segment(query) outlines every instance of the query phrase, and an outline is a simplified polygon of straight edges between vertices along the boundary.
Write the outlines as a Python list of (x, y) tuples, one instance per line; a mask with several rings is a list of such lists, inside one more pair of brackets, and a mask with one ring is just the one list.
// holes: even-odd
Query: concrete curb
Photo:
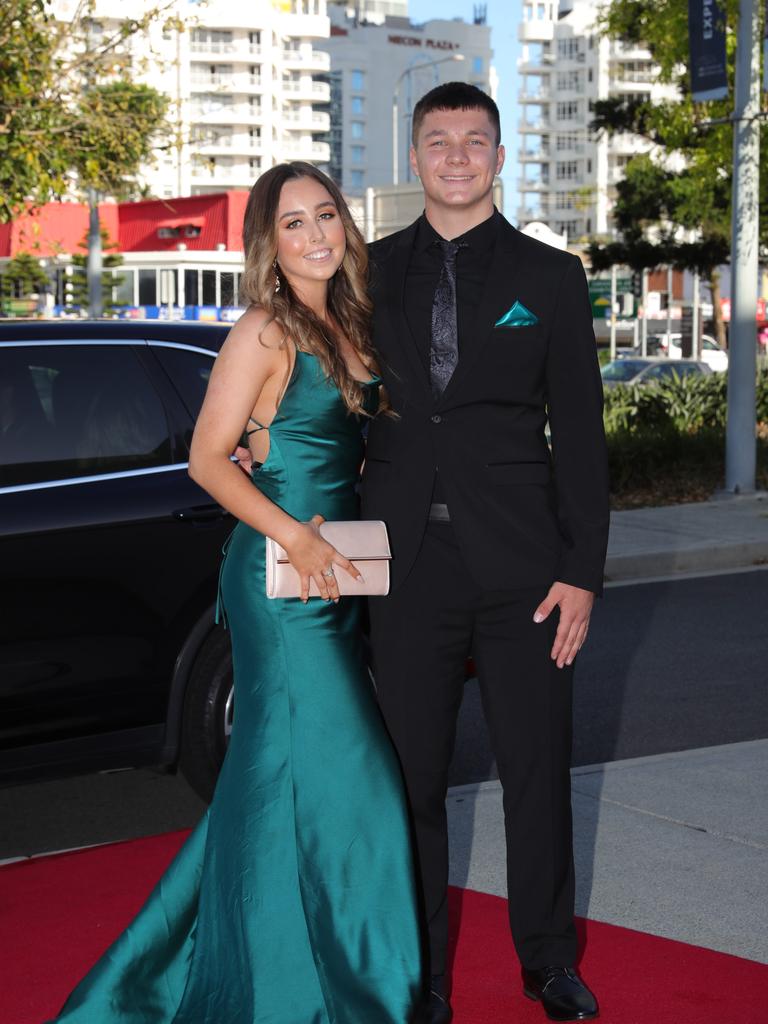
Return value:
[(715, 547), (711, 543), (680, 550), (669, 550), (635, 554), (609, 556), (606, 562), (605, 575), (606, 582), (611, 582), (689, 572), (713, 571), (744, 568), (768, 564), (768, 538), (764, 541), (752, 541), (722, 544)]

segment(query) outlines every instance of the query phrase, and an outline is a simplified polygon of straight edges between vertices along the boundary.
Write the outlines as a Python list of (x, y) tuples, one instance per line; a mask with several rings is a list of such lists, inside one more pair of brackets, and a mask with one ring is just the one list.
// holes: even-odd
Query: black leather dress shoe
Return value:
[(541, 1002), (548, 1018), (560, 1022), (593, 1020), (599, 1016), (599, 1008), (596, 998), (580, 978), (575, 969), (557, 966), (550, 966), (537, 970), (522, 970), (524, 994), (530, 999)]
[(453, 1014), (452, 1008), (446, 998), (434, 991), (430, 991), (428, 1001), (424, 1018), (425, 1024), (448, 1024), (452, 1020)]

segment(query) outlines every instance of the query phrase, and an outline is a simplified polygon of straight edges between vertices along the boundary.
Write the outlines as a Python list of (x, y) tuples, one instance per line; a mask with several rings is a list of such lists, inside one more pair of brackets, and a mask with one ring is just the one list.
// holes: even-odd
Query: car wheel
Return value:
[(203, 800), (210, 801), (228, 744), (233, 722), (234, 700), (231, 647), (228, 634), (218, 626), (209, 635), (203, 644), (193, 666), (186, 692), (183, 713), (180, 764), (181, 771), (192, 788)]

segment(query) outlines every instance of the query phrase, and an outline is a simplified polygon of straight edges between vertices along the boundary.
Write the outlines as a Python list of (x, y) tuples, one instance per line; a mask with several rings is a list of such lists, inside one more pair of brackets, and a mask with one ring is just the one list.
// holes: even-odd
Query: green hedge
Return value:
[[(629, 386), (618, 385), (605, 391), (605, 425), (608, 433), (626, 431), (632, 432), (671, 428), (688, 433), (715, 427), (725, 428), (727, 412), (727, 374), (716, 373), (705, 376), (688, 376), (654, 384)], [(757, 377), (757, 422), (768, 422), (768, 372), (763, 371)]]
[[(727, 379), (724, 373), (703, 377), (688, 377), (658, 384), (630, 387), (620, 385), (605, 392), (605, 419), (608, 442), (611, 489), (615, 507), (626, 507), (704, 499), (724, 484), (725, 429), (727, 410)], [(758, 487), (768, 487), (768, 376), (768, 372), (761, 372), (757, 384), (757, 420), (761, 425), (758, 443)]]

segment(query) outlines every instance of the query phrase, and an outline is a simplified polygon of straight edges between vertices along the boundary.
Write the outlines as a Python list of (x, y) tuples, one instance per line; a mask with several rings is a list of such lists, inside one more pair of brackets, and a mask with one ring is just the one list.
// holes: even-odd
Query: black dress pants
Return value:
[(403, 769), (415, 834), (422, 903), (429, 944), (430, 974), (445, 974), (448, 931), (447, 897), (448, 847), (445, 803), (448, 773), (465, 678), (465, 660), (471, 652), (477, 665), (483, 708), (502, 785), (506, 834), (509, 913), (513, 939), (521, 963), (528, 969), (576, 963), (576, 938), (573, 917), (574, 886), (569, 775), (572, 719), (572, 667), (558, 669), (550, 656), (558, 619), (557, 608), (543, 624), (533, 623), (533, 614), (549, 587), (495, 592), (483, 591), (473, 579), (456, 544), (451, 524), (429, 523), (416, 563), (404, 583), (386, 598), (370, 600), (373, 665), (379, 702)]

